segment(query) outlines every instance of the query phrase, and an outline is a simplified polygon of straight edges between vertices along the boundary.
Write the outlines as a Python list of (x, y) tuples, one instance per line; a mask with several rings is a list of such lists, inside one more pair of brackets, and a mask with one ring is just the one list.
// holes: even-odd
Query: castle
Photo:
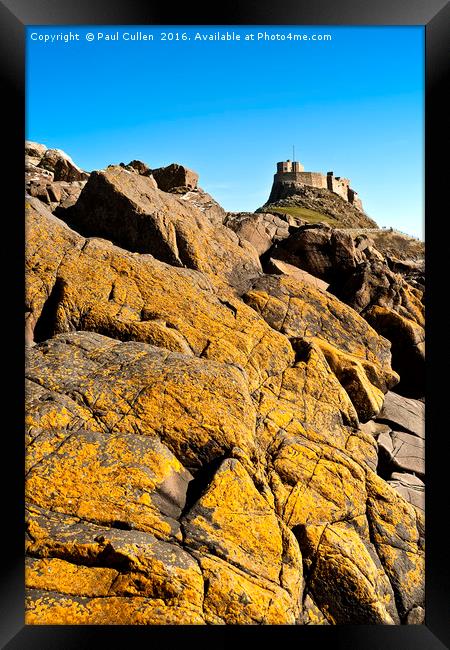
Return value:
[(275, 201), (289, 194), (294, 194), (296, 185), (308, 186), (316, 188), (327, 189), (337, 194), (347, 201), (360, 211), (363, 211), (362, 203), (358, 196), (357, 192), (350, 188), (350, 180), (346, 178), (335, 176), (333, 171), (329, 171), (326, 175), (318, 172), (304, 171), (304, 167), (300, 162), (288, 160), (277, 163), (277, 171), (275, 175), (271, 195), (268, 202)]

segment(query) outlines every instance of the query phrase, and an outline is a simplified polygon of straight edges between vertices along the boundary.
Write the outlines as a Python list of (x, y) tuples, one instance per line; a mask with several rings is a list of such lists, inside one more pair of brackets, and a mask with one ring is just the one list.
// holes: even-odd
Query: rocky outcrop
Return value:
[[(424, 540), (421, 489), (409, 453), (402, 456), (399, 441), (408, 436), (420, 442), (421, 406), (392, 393), (399, 379), (391, 364), (391, 345), (357, 311), (326, 290), (326, 281), (274, 258), (275, 275), (262, 273), (256, 249), (224, 224), (218, 213), (210, 212), (198, 189), (161, 190), (147, 165), (134, 161), (92, 173), (73, 208), (51, 211), (38, 197), (27, 198), (26, 263), (26, 316), (28, 345), (26, 371), (27, 624), (218, 625), (308, 625), (417, 623), (423, 619)], [(387, 435), (393, 446), (390, 456), (383, 451), (381, 437)]]
[(292, 182), (274, 183), (273, 191), (267, 203), (256, 211), (259, 212), (268, 212), (274, 214), (287, 214), (294, 218), (299, 225), (321, 221), (338, 228), (376, 228), (377, 224), (363, 212), (340, 196), (327, 189), (311, 187)]
[(37, 198), (48, 206), (52, 211), (61, 205), (68, 207), (75, 203), (90, 174), (81, 170), (64, 151), (56, 149), (49, 149), (44, 145), (27, 141), (25, 148), (25, 188), (28, 195)]
[(356, 250), (352, 237), (343, 231), (324, 226), (311, 226), (307, 225), (297, 229), (286, 239), (275, 247), (271, 252), (272, 257), (296, 266), (328, 283), (340, 284), (348, 278), (355, 269), (357, 265), (363, 258)]
[(390, 368), (390, 344), (382, 338), (361, 318), (353, 311), (329, 294), (297, 280), (283, 276), (267, 276), (256, 281), (244, 298), (273, 328), (286, 335), (295, 344), (296, 339), (308, 340), (314, 341), (320, 348), (334, 372), (351, 398), (360, 418), (364, 421), (377, 414), (382, 406), (384, 393), (398, 382), (398, 377)]
[(257, 254), (253, 247), (224, 226), (213, 224), (201, 210), (175, 195), (160, 191), (155, 187), (153, 178), (133, 173), (119, 166), (92, 173), (76, 204), (68, 210), (58, 210), (57, 215), (84, 235), (103, 237), (131, 251), (151, 254), (156, 258), (172, 265), (199, 270), (209, 275), (223, 278), (239, 289), (244, 287), (250, 278), (255, 277), (261, 269)]
[(377, 418), (359, 426), (364, 433), (372, 435), (377, 442), (378, 448), (378, 473), (387, 480), (392, 487), (408, 501), (423, 511), (425, 506), (425, 459), (424, 402), (403, 397), (393, 392), (388, 392), (385, 396), (383, 406)]
[(89, 174), (80, 169), (66, 153), (59, 149), (49, 149), (43, 145), (29, 141), (27, 141), (25, 147), (26, 164), (33, 165), (43, 170), (50, 171), (53, 175), (53, 180), (70, 182), (87, 180)]
[(398, 262), (421, 264), (424, 260), (425, 254), (425, 245), (423, 241), (391, 228), (375, 228), (370, 229), (352, 229), (351, 234), (356, 239), (363, 237), (367, 239), (382, 253), (384, 257), (389, 258)]
[[(425, 334), (424, 329), (424, 293), (419, 284), (412, 285), (401, 274), (393, 272), (389, 265), (390, 261), (375, 247), (372, 240), (363, 233), (355, 237), (352, 231), (332, 228), (324, 224), (303, 226), (296, 229), (285, 239), (274, 246), (270, 253), (273, 259), (290, 264), (328, 283), (328, 290), (363, 316), (376, 331), (392, 343), (393, 368), (399, 373), (401, 380), (397, 390), (403, 395), (418, 398), (424, 395)], [(271, 267), (266, 265), (264, 270), (269, 271)]]
[(187, 191), (196, 189), (198, 184), (198, 174), (195, 172), (179, 164), (174, 163), (166, 167), (162, 167), (150, 170), (160, 190), (167, 192), (173, 191), (182, 188)]

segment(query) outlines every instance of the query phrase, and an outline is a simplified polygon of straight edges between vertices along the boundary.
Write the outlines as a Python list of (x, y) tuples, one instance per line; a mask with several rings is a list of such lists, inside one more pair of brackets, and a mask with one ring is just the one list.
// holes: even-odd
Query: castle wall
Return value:
[(348, 201), (358, 209), (362, 211), (362, 202), (360, 198), (359, 197), (357, 192), (350, 188), (348, 190)]
[(340, 196), (345, 200), (349, 200), (349, 193), (348, 195), (349, 187), (349, 179), (332, 176), (333, 175), (329, 174), (327, 176), (327, 188)]
[(313, 172), (285, 172), (275, 174), (274, 181), (287, 182), (295, 182), (318, 188), (327, 188), (327, 178), (324, 174)]

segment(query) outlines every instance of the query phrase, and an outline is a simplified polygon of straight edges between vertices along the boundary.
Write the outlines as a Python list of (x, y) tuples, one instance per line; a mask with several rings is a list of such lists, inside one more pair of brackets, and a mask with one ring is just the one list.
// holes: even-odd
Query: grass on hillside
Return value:
[[(299, 219), (312, 223), (324, 222), (333, 225), (337, 225), (337, 219), (329, 215), (326, 215), (317, 211), (302, 207), (292, 206), (274, 206), (273, 212), (280, 212)], [(267, 211), (271, 211), (270, 206), (267, 206)]]

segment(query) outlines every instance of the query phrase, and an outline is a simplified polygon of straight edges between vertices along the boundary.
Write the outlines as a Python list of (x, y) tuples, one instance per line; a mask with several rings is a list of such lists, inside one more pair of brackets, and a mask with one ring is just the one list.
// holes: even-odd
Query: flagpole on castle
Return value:
[(295, 162), (295, 145), (293, 145), (293, 162)]

